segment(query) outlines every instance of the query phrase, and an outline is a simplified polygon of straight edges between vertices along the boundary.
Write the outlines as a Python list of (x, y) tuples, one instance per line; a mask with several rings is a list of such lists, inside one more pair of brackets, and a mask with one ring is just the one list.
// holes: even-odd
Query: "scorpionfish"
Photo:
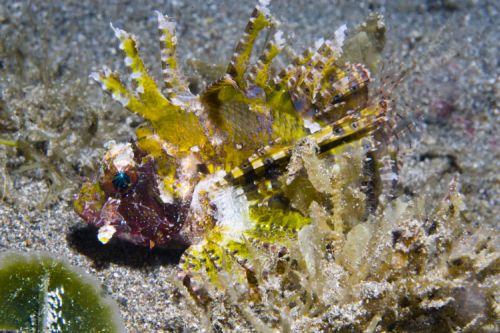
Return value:
[[(75, 210), (87, 223), (97, 228), (99, 241), (105, 244), (115, 237), (146, 247), (185, 248), (180, 265), (185, 272), (205, 271), (216, 281), (216, 270), (231, 266), (244, 266), (245, 258), (250, 255), (249, 240), (263, 244), (283, 244), (311, 221), (308, 216), (294, 207), (283, 190), (283, 174), (287, 169), (296, 145), (306, 140), (314, 145), (315, 153), (321, 158), (335, 157), (347, 145), (372, 137), (388, 123), (391, 106), (390, 99), (382, 94), (369, 98), (368, 87), (371, 79), (369, 69), (361, 63), (352, 63), (342, 58), (342, 44), (345, 29), (338, 29), (335, 39), (323, 41), (294, 59), (290, 65), (278, 72), (272, 62), (285, 47), (285, 39), (264, 3), (260, 2), (255, 8), (224, 74), (196, 95), (191, 92), (187, 81), (177, 69), (175, 24), (172, 19), (157, 12), (164, 86), (160, 88), (149, 74), (138, 52), (136, 38), (125, 31), (112, 27), (125, 57), (124, 61), (131, 73), (132, 89), (122, 82), (118, 74), (106, 69), (91, 75), (112, 97), (130, 111), (142, 117), (147, 121), (136, 129), (136, 137), (127, 143), (108, 142), (99, 175), (84, 183), (74, 203)], [(267, 39), (260, 55), (252, 57), (252, 51), (259, 35), (266, 30), (274, 33)]]

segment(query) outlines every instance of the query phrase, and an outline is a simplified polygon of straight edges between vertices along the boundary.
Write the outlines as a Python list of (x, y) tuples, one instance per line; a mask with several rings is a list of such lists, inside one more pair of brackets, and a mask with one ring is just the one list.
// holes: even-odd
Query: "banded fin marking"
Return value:
[(90, 74), (90, 78), (91, 78), (101, 85), (102, 89), (111, 95), (113, 99), (119, 102), (130, 111), (138, 114), (143, 115), (148, 112), (147, 108), (136, 97), (136, 96), (129, 91), (121, 80), (118, 74), (113, 72), (105, 67), (101, 72), (95, 72)]
[(265, 28), (270, 27), (272, 23), (268, 13), (266, 15), (267, 9), (258, 5), (254, 10), (248, 22), (243, 35), (236, 46), (235, 51), (226, 71), (242, 89), (246, 86), (245, 75), (250, 57), (256, 40), (261, 31)]
[(151, 121), (157, 120), (163, 116), (167, 112), (174, 110), (180, 110), (177, 106), (173, 105), (169, 100), (162, 95), (153, 78), (148, 74), (142, 59), (139, 54), (135, 36), (125, 31), (114, 27), (111, 23), (111, 26), (116, 36), (120, 41), (119, 47), (124, 53), (125, 57), (124, 61), (126, 66), (131, 71), (130, 77), (136, 86), (136, 91), (145, 107), (145, 112), (140, 113), (143, 117)]
[(332, 84), (325, 84), (322, 90), (318, 92), (317, 96), (315, 98), (315, 103), (322, 112), (317, 114), (316, 117), (321, 116), (333, 110), (341, 103), (346, 103), (347, 99), (356, 94), (362, 93), (367, 96), (367, 86), (371, 79), (369, 71), (361, 64), (355, 64), (353, 65), (349, 64), (347, 69), (348, 75), (345, 74), (345, 72), (341, 75), (335, 74), (338, 80)]
[[(178, 98), (167, 99), (161, 92), (153, 79), (148, 73), (142, 59), (139, 54), (136, 39), (133, 35), (123, 30), (111, 26), (120, 43), (119, 48), (124, 52), (126, 65), (131, 73), (130, 78), (136, 87), (135, 92), (131, 92), (119, 79), (117, 75), (105, 70), (100, 74), (93, 74), (92, 77), (103, 85), (106, 90), (110, 91), (114, 99), (126, 105), (128, 109), (140, 115), (150, 121), (156, 132), (162, 139), (176, 146), (176, 151), (180, 154), (185, 154), (194, 145), (203, 146), (208, 141), (201, 122), (197, 115), (190, 109), (185, 107), (184, 103)], [(162, 23), (160, 18), (160, 25), (164, 30), (172, 31), (167, 21)], [(169, 42), (173, 43), (175, 35), (171, 34)], [(172, 61), (169, 66), (177, 67)], [(171, 131), (175, 127), (178, 131)], [(185, 135), (189, 130), (189, 136)]]
[(254, 83), (258, 86), (265, 90), (269, 85), (269, 81), (270, 67), (273, 61), (280, 53), (285, 45), (285, 41), (282, 31), (277, 31), (274, 35), (272, 40), (268, 42), (263, 53), (259, 59), (253, 70), (255, 73)]
[(177, 70), (177, 61), (176, 50), (177, 46), (176, 25), (174, 21), (168, 16), (156, 11), (158, 21), (158, 25), (162, 70), (165, 88), (169, 98), (175, 97), (176, 90), (185, 93), (190, 93), (187, 87), (187, 83), (183, 80)]
[[(361, 110), (357, 113), (346, 116), (331, 125), (324, 126), (321, 130), (316, 133), (307, 136), (315, 141), (320, 149), (320, 153), (324, 153), (339, 146), (346, 144), (367, 135), (375, 130), (387, 121), (386, 114), (387, 110), (382, 108), (383, 103), (376, 103)], [(228, 183), (242, 185), (249, 184), (250, 182), (266, 176), (266, 171), (271, 167), (285, 168), (289, 161), (294, 146), (290, 145), (283, 147), (274, 147), (260, 155), (252, 157), (247, 160), (241, 165), (232, 169), (225, 178)]]

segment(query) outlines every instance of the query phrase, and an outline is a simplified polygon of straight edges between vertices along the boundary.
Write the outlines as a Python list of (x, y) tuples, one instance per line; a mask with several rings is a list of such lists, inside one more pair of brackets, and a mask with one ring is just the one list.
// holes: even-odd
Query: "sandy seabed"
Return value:
[[(71, 206), (72, 196), (83, 177), (95, 173), (104, 143), (111, 139), (127, 141), (140, 120), (121, 109), (95, 85), (89, 82), (88, 74), (104, 65), (124, 71), (110, 23), (138, 35), (145, 60), (153, 73), (160, 73), (155, 9), (176, 19), (178, 26), (178, 54), (187, 72), (196, 75), (189, 67), (191, 59), (209, 63), (226, 63), (252, 9), (252, 1), (88, 1), (20, 2), (8, 0), (0, 3), (0, 138), (5, 139), (21, 139), (37, 144), (41, 155), (32, 168), (26, 168), (24, 157), (16, 154), (12, 148), (0, 146), (0, 168), (4, 199), (0, 203), (0, 250), (46, 251), (65, 258), (99, 279), (107, 293), (117, 301), (129, 332), (198, 331), (200, 323), (176, 289), (177, 269), (180, 251), (155, 250), (151, 251), (119, 242), (104, 247), (98, 243), (93, 232), (85, 228)], [(424, 195), (431, 201), (444, 196), (453, 175), (458, 173), (471, 223), (489, 226), (499, 231), (499, 120), (500, 76), (498, 41), (500, 34), (496, 22), (500, 8), (498, 1), (325, 1), (274, 1), (270, 7), (297, 50), (301, 50), (323, 36), (329, 36), (342, 24), (352, 27), (361, 22), (372, 10), (384, 14), (388, 31), (384, 65), (388, 73), (398, 72), (397, 64), (415, 65), (410, 76), (397, 92), (402, 115), (414, 123), (413, 144), (401, 152), (401, 187), (407, 195)], [(60, 166), (62, 177), (50, 178), (48, 165)], [(58, 192), (43, 204), (51, 183)], [(49, 156), (66, 155), (66, 163)], [(55, 140), (62, 132), (65, 137)]]

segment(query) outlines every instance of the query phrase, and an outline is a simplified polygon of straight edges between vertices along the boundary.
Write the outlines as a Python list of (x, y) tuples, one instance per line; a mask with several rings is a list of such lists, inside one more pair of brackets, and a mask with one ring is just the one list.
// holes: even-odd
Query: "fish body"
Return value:
[[(265, 5), (260, 4), (254, 10), (224, 75), (197, 95), (191, 93), (185, 80), (177, 68), (175, 22), (158, 12), (162, 68), (164, 79), (161, 89), (149, 74), (138, 52), (135, 36), (111, 26), (119, 40), (134, 87), (130, 89), (121, 80), (118, 74), (106, 69), (91, 75), (112, 97), (130, 111), (143, 117), (148, 123), (136, 129), (136, 137), (126, 143), (108, 142), (100, 172), (94, 181), (84, 183), (74, 203), (75, 211), (89, 224), (98, 228), (98, 239), (104, 244), (116, 237), (147, 247), (187, 248), (180, 265), (187, 271), (198, 271), (203, 265), (208, 273), (220, 268), (220, 258), (225, 252), (235, 256), (231, 259), (243, 266), (241, 259), (249, 255), (248, 240), (261, 240), (266, 243), (288, 239), (310, 221), (309, 217), (294, 207), (283, 190), (284, 175), (298, 145), (306, 144), (321, 158), (331, 158), (346, 146), (369, 138), (386, 125), (391, 108), (389, 99), (383, 96), (369, 98), (370, 72), (364, 64), (341, 61), (343, 36), (322, 42), (315, 50), (306, 52), (275, 76), (273, 62), (285, 46), (286, 42)], [(251, 56), (255, 41), (261, 32), (268, 29), (276, 31), (256, 61), (252, 63)]]

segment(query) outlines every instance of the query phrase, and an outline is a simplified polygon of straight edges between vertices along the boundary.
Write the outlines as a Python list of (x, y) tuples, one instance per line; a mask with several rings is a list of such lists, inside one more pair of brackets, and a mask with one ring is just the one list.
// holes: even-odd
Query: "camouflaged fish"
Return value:
[[(106, 69), (91, 75), (112, 97), (130, 111), (146, 119), (148, 123), (136, 129), (136, 138), (127, 143), (109, 142), (98, 179), (84, 184), (74, 203), (75, 210), (86, 222), (98, 229), (98, 239), (105, 244), (112, 238), (123, 239), (146, 247), (187, 248), (180, 263), (185, 272), (205, 270), (210, 274), (224, 266), (243, 266), (249, 251), (248, 240), (269, 244), (282, 244), (296, 236), (297, 231), (311, 221), (291, 204), (283, 188), (283, 175), (291, 158), (294, 146), (304, 138), (314, 143), (318, 156), (335, 156), (344, 146), (371, 136), (386, 125), (390, 109), (389, 100), (384, 96), (368, 97), (369, 71), (363, 64), (347, 62), (341, 58), (344, 29), (337, 30), (338, 39), (322, 41), (315, 50), (307, 51), (281, 72), (276, 72), (272, 64), (285, 46), (284, 34), (277, 29), (267, 7), (261, 2), (254, 10), (223, 77), (207, 86), (199, 95), (192, 95), (186, 81), (177, 69), (175, 23), (168, 17), (158, 13), (164, 87), (160, 88), (147, 71), (138, 53), (135, 36), (112, 27), (125, 55), (125, 64), (130, 69), (134, 90), (127, 88), (117, 74)], [(251, 56), (256, 39), (264, 30), (275, 31), (254, 63)]]

